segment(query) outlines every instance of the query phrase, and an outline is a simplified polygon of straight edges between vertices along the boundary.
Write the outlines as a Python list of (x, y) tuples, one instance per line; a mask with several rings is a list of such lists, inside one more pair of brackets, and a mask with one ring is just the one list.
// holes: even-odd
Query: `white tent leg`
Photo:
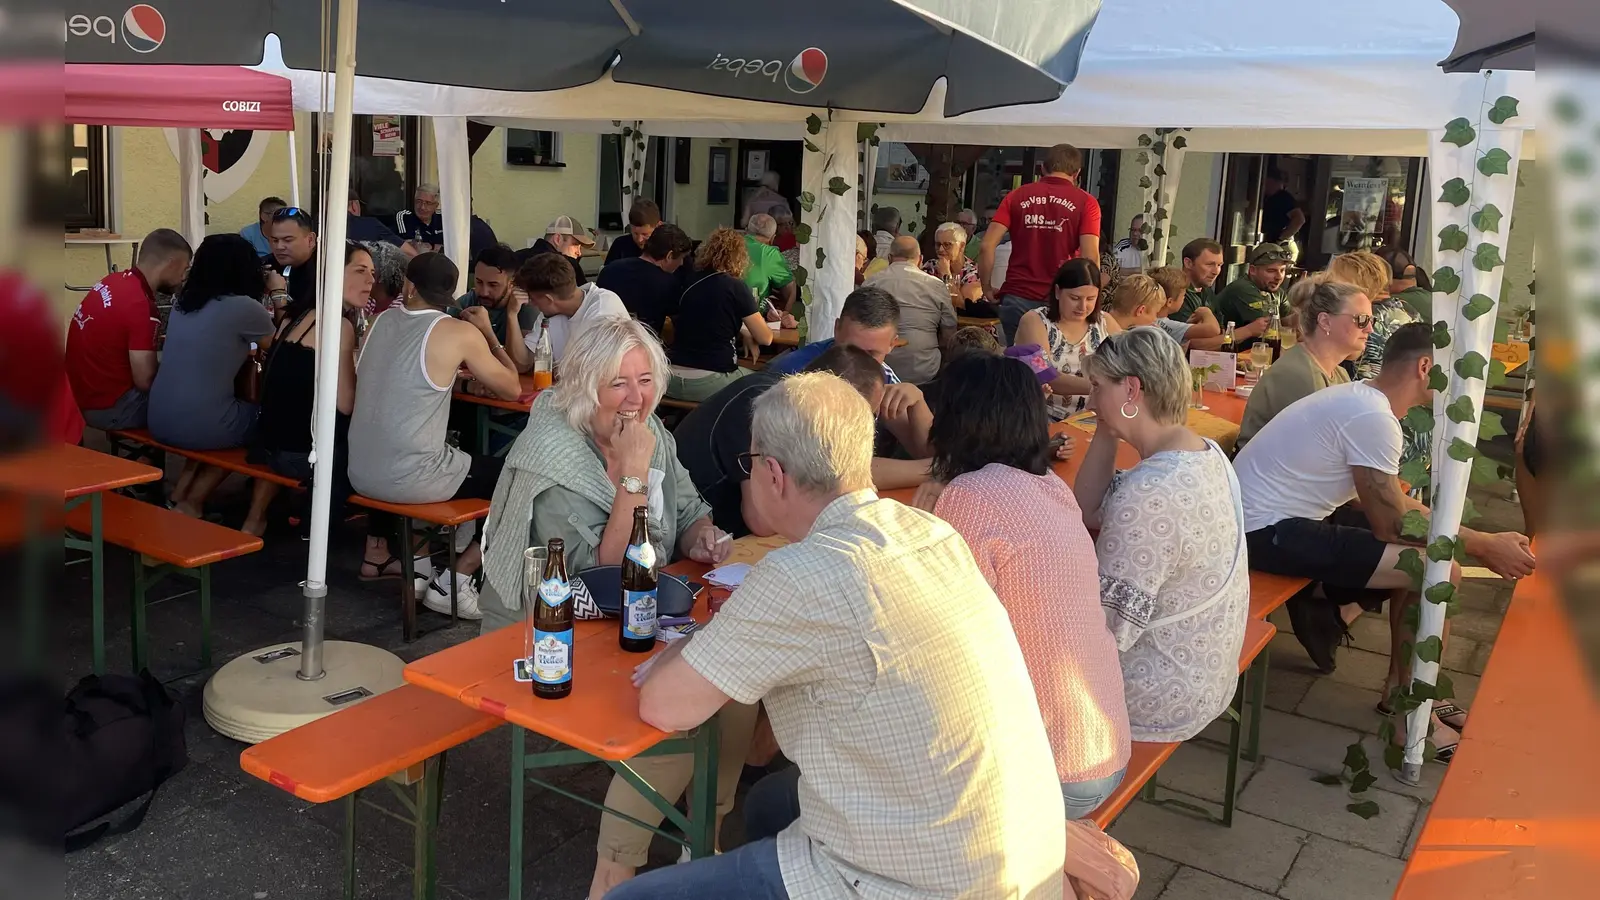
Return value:
[(298, 169), (297, 142), (295, 129), (291, 129), (287, 132), (288, 144), (288, 151), (291, 205), (298, 208), (300, 204), (300, 193)]
[(180, 172), (180, 230), (192, 247), (197, 247), (206, 235), (204, 184), (204, 168), (202, 160), (201, 135), (199, 129), (178, 129), (178, 160)]
[[(802, 202), (802, 220), (811, 227), (810, 241), (801, 247), (800, 263), (807, 272), (811, 299), (806, 312), (808, 342), (833, 337), (835, 321), (847, 295), (854, 289), (853, 270), (857, 198), (852, 195), (857, 189), (860, 162), (856, 123), (849, 121), (831, 123), (823, 121), (818, 133), (808, 138), (818, 151), (804, 150), (802, 161), (802, 200), (810, 194), (812, 210), (807, 213)], [(828, 186), (842, 184), (844, 194), (835, 194)]]
[(444, 224), (445, 253), (458, 266), (459, 274), (456, 292), (459, 297), (466, 292), (471, 265), (470, 255), (471, 177), (467, 120), (463, 117), (434, 117), (433, 128), (441, 191), (440, 201)]
[(1153, 235), (1159, 235), (1153, 242), (1148, 265), (1155, 267), (1168, 265), (1173, 220), (1172, 215), (1182, 172), (1185, 149), (1174, 147), (1175, 129), (1159, 129), (1154, 143), (1150, 149), (1150, 169), (1153, 177), (1154, 223)]

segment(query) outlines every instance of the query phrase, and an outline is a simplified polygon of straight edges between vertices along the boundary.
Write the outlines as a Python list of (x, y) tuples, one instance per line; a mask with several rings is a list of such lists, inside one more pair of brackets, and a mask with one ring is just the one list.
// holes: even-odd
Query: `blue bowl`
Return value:
[[(576, 573), (575, 579), (582, 587), (574, 586), (576, 590), (586, 591), (594, 603), (606, 617), (615, 618), (620, 616), (621, 594), (621, 566), (599, 566)], [(659, 617), (680, 617), (689, 615), (697, 591), (681, 578), (663, 572), (658, 574), (657, 613)]]

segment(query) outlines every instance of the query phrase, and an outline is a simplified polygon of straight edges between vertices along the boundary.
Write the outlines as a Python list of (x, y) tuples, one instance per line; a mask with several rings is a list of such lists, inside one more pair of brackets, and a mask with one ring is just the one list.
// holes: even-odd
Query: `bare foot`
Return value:
[(595, 871), (588, 897), (591, 900), (603, 900), (604, 895), (614, 887), (634, 877), (637, 869), (611, 860), (597, 859)]
[(203, 518), (203, 510), (199, 507), (186, 501), (180, 501), (173, 504), (174, 510), (192, 518)]
[(267, 526), (264, 521), (258, 522), (252, 522), (248, 520), (241, 525), (240, 530), (245, 533), (257, 537), (263, 537)]

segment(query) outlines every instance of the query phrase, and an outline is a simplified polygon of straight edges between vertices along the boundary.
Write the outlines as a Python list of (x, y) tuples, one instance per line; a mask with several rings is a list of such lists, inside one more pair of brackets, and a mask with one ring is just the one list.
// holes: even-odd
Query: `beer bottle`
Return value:
[(1238, 353), (1235, 335), (1236, 322), (1229, 320), (1226, 325), (1224, 342), (1220, 348), (1221, 352), (1230, 353)]
[(1264, 334), (1262, 339), (1271, 349), (1271, 355), (1273, 363), (1277, 362), (1281, 356), (1282, 350), (1281, 321), (1278, 313), (1274, 312), (1270, 318), (1268, 327)]
[(568, 696), (572, 690), (574, 621), (573, 616), (573, 595), (564, 555), (564, 541), (552, 538), (547, 544), (547, 561), (538, 591), (538, 604), (534, 619), (534, 650), (530, 667), (533, 678), (532, 689), (535, 696), (544, 699), (558, 699)]
[(646, 506), (642, 505), (635, 509), (633, 527), (622, 568), (621, 581), (622, 591), (620, 635), (619, 640), (621, 649), (628, 652), (649, 652), (654, 649), (657, 631), (657, 579), (656, 554), (649, 538)]

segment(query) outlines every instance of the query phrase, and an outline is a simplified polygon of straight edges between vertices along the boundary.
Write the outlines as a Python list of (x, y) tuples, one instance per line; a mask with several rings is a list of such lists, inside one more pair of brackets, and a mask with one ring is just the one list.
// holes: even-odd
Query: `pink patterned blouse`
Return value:
[(956, 478), (943, 490), (934, 511), (965, 538), (983, 574), (1008, 611), (1033, 683), (1062, 783), (1107, 777), (1126, 767), (1130, 753), (1129, 725), (1118, 653), (1101, 604), (1095, 547), (1070, 488), (1055, 474), (1037, 476), (1000, 464), (992, 464)]

